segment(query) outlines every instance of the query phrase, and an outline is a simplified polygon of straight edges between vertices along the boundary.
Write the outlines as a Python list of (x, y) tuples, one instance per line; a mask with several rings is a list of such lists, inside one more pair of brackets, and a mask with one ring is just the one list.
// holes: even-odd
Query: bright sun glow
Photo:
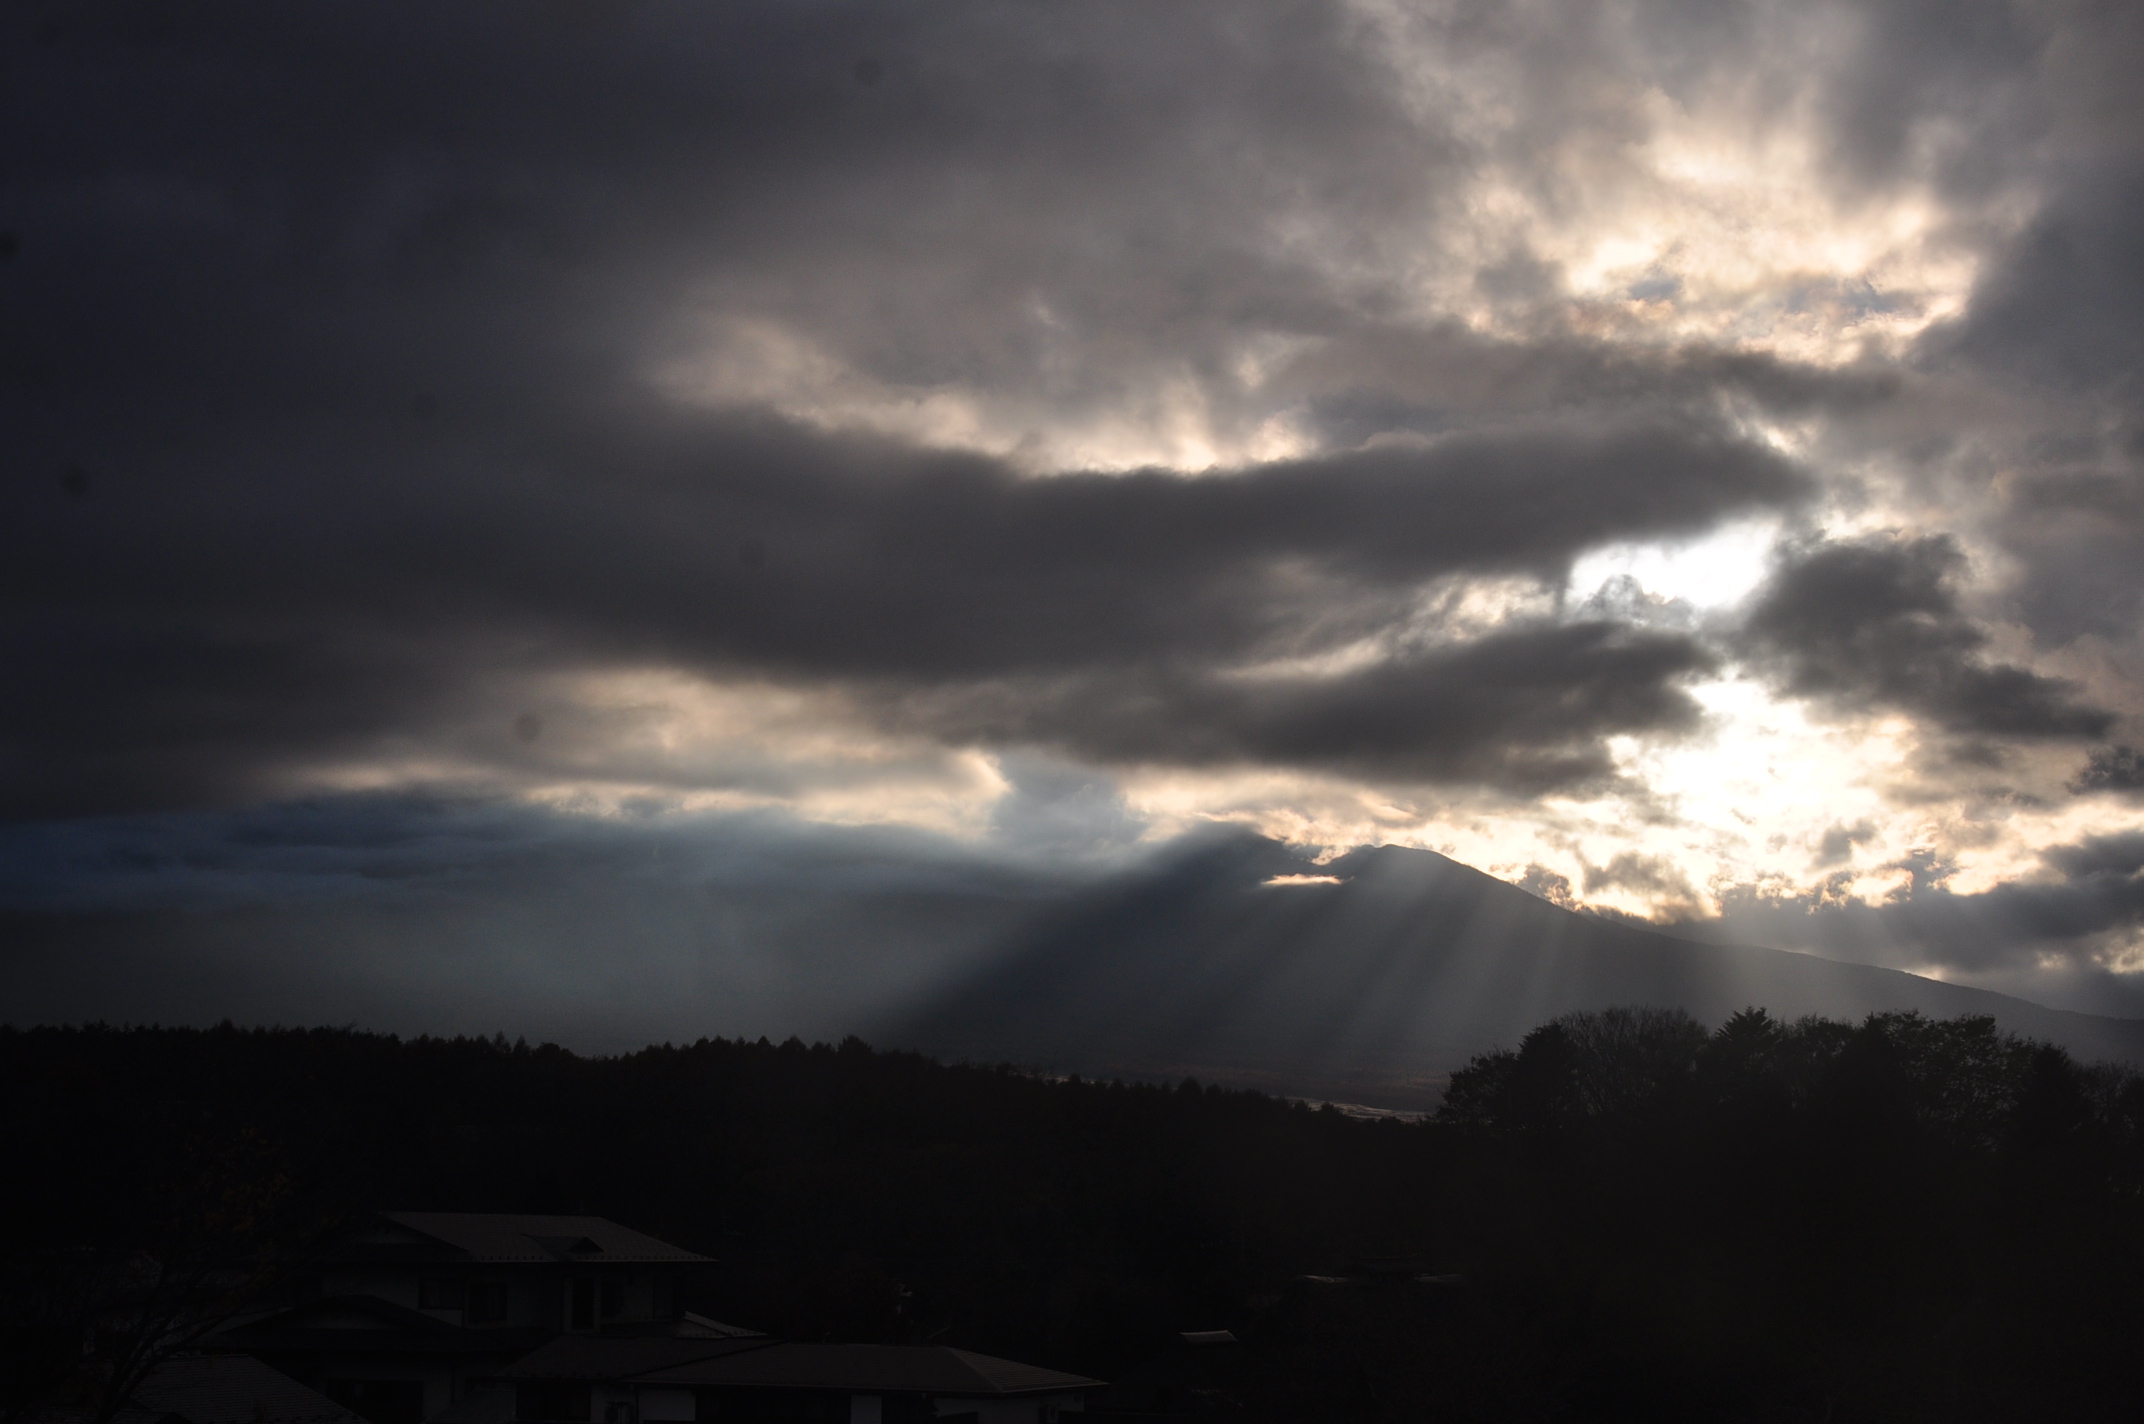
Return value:
[(1706, 611), (1736, 604), (1754, 590), (1767, 571), (1766, 557), (1778, 534), (1778, 519), (1766, 517), (1729, 523), (1697, 539), (1677, 542), (1609, 545), (1588, 552), (1574, 564), (1567, 585), (1567, 596), (1574, 604), (1604, 593), (1613, 580), (1629, 578), (1646, 594)]

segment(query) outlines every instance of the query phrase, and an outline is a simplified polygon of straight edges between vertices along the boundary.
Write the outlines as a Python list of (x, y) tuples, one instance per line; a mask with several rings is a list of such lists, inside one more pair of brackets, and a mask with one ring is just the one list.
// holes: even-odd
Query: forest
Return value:
[(690, 1309), (791, 1338), (943, 1343), (1115, 1380), (1193, 1330), (1234, 1330), (1247, 1362), (1215, 1408), (1250, 1418), (1596, 1420), (2135, 1420), (2144, 1406), (2135, 1355), (2144, 1315), (2144, 1079), (1998, 1032), (1991, 1021), (1877, 1014), (1857, 1024), (1741, 1012), (1714, 1031), (1677, 1011), (1635, 1008), (1565, 1016), (1453, 1074), (1440, 1111), (1425, 1120), (1370, 1119), (1220, 1085), (1107, 1083), (840, 1045), (704, 1040), (604, 1058), (495, 1039), (404, 1039), (346, 1029), (0, 1028), (0, 1141), (6, 1144), (5, 1392), (18, 1405), (71, 1349), (52, 1299), (93, 1260), (242, 1260), (264, 1292), (319, 1231), (378, 1209), (593, 1212), (713, 1257)]

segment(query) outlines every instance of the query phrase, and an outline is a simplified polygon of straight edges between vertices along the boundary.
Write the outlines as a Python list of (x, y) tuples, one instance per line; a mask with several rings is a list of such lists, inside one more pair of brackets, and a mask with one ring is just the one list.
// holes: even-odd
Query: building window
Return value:
[(504, 1322), (508, 1315), (506, 1286), (499, 1282), (476, 1282), (467, 1287), (465, 1322), (471, 1325), (494, 1324)]
[(625, 1314), (625, 1282), (614, 1277), (600, 1281), (600, 1313), (604, 1319), (617, 1319)]
[(419, 1285), (419, 1307), (428, 1310), (461, 1310), (463, 1303), (462, 1282), (449, 1278), (421, 1278)]

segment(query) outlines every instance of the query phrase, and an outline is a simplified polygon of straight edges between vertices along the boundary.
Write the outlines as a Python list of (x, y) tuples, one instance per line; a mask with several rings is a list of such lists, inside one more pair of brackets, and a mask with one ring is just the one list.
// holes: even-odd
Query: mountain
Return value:
[[(1931, 1016), (1992, 1015), (2005, 1030), (2062, 1044), (2079, 1057), (2144, 1063), (2144, 1022), (2053, 1010), (2007, 996), (1894, 971), (1764, 948), (1703, 944), (1570, 911), (1429, 850), (1366, 847), (1316, 867), (1280, 843), (1238, 832), (1195, 844), (1160, 867), (1091, 892), (1006, 940), (967, 974), (880, 1029), (880, 1040), (939, 1054), (1105, 1076), (1201, 1078), (1375, 1105), (1418, 1108), (1434, 1102), (1446, 1074), (1493, 1045), (1514, 1046), (1529, 1029), (1562, 1013), (1620, 1005), (1678, 1006), (1711, 1024), (1750, 1004), (1789, 1018), (1811, 1013), (1852, 1020), (1872, 1011), (1916, 1009)], [(1271, 883), (1309, 873), (1331, 881)]]

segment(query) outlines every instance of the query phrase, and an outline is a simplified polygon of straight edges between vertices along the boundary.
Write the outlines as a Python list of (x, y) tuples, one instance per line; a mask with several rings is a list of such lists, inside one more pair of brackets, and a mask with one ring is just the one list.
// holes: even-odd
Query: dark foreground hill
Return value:
[[(1313, 868), (1280, 843), (1239, 834), (1198, 844), (1159, 869), (1090, 893), (1006, 940), (980, 967), (876, 1036), (937, 1054), (1104, 1074), (1208, 1077), (1280, 1091), (1397, 1107), (1432, 1106), (1444, 1076), (1472, 1056), (1561, 1014), (1633, 1003), (1677, 1006), (1711, 1024), (1750, 1004), (1788, 1018), (1812, 1013), (1853, 1020), (1872, 1012), (1917, 1010), (1930, 1016), (1989, 1015), (2005, 1030), (2062, 1045), (2083, 1058), (2144, 1063), (2144, 1022), (2082, 1015), (1900, 972), (1769, 949), (1701, 944), (1564, 909), (1429, 850), (1367, 847)], [(1311, 870), (1339, 883), (1267, 883)]]
[[(1224, 1386), (1229, 1397), (1173, 1397), (1240, 1420), (1750, 1421), (2135, 1421), (2144, 1402), (2134, 1358), (2144, 1307), (2144, 1082), (1965, 1021), (1886, 1015), (1857, 1024), (1740, 1015), (1713, 1033), (1673, 1010), (1570, 1015), (1461, 1070), (1436, 1121), (1361, 1121), (1243, 1091), (1046, 1080), (865, 1048), (706, 1041), (599, 1060), (497, 1040), (409, 1041), (339, 1030), (0, 1030), (0, 1213), (0, 1418), (53, 1375), (82, 1367), (82, 1337), (125, 1327), (126, 1304), (61, 1288), (83, 1267), (117, 1262), (122, 1286), (151, 1263), (266, 1261), (338, 1216), (388, 1208), (599, 1213), (720, 1260), (686, 1306), (795, 1338), (935, 1342), (1087, 1374), (1146, 1390)], [(1221, 1329), (1245, 1342), (1225, 1371), (1165, 1356), (1178, 1331)]]

